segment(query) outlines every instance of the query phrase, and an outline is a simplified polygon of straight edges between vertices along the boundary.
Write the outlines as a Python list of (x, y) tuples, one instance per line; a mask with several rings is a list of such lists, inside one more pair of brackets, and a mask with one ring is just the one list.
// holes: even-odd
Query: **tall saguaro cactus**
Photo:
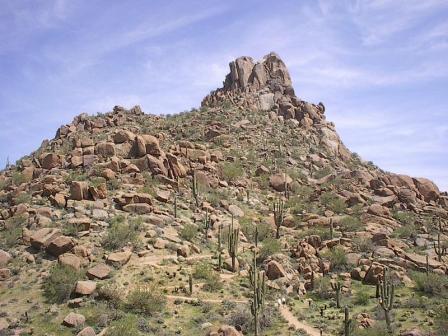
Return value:
[(391, 332), (391, 317), (390, 313), (393, 307), (394, 299), (394, 284), (391, 283), (387, 268), (384, 268), (384, 275), (380, 284), (380, 294), (379, 303), (385, 314), (386, 324), (389, 332)]
[(191, 187), (193, 196), (195, 200), (196, 206), (199, 207), (199, 188), (196, 173), (194, 172), (193, 174), (192, 185)]
[(350, 333), (352, 321), (350, 318), (349, 313), (349, 309), (346, 305), (345, 307), (344, 312), (344, 336), (350, 336)]
[(177, 193), (174, 193), (174, 217), (177, 218)]
[(280, 227), (283, 225), (285, 216), (285, 209), (284, 202), (283, 200), (279, 198), (278, 200), (273, 203), (274, 220), (276, 227), (276, 239), (280, 239)]
[(239, 238), (239, 230), (238, 228), (234, 228), (233, 221), (233, 215), (232, 217), (232, 221), (228, 236), (228, 252), (231, 258), (232, 267), (232, 271), (235, 272), (236, 270), (236, 259), (238, 254)]
[(210, 227), (210, 221), (208, 209), (206, 209), (206, 211), (204, 219), (204, 229), (205, 241), (208, 241), (208, 234)]
[(340, 308), (340, 297), (342, 286), (341, 282), (339, 281), (335, 282), (331, 282), (331, 288), (335, 291), (336, 297), (336, 304), (337, 308)]
[(218, 269), (220, 273), (222, 269), (222, 224), (220, 224), (218, 228)]
[(259, 313), (263, 310), (265, 294), (265, 273), (261, 271), (258, 271), (257, 264), (257, 249), (258, 248), (254, 247), (253, 252), (253, 263), (249, 269), (249, 276), (250, 284), (252, 288), (252, 300), (250, 301), (251, 311), (254, 318), (254, 335), (257, 336), (259, 335)]
[(447, 254), (447, 248), (443, 243), (441, 240), (441, 233), (439, 230), (437, 237), (437, 241), (434, 242), (434, 250), (437, 256), (439, 262), (441, 262), (443, 257)]
[(334, 237), (334, 229), (333, 218), (330, 218), (330, 239), (332, 240)]

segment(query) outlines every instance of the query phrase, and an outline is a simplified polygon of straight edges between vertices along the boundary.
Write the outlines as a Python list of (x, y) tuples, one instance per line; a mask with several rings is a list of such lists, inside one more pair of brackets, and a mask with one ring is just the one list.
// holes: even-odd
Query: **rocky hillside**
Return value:
[(305, 102), (296, 96), (285, 64), (274, 52), (257, 62), (249, 57), (241, 57), (232, 62), (222, 87), (205, 96), (200, 109), (165, 117), (145, 114), (138, 105), (129, 110), (116, 105), (111, 112), (94, 116), (83, 114), (58, 129), (54, 139), (44, 141), (39, 149), (0, 173), (0, 334), (9, 335), (268, 335), (445, 335), (448, 328), (448, 269), (447, 244), (448, 195), (427, 179), (387, 173), (348, 150), (339, 137), (333, 124), (325, 119), (325, 105)]

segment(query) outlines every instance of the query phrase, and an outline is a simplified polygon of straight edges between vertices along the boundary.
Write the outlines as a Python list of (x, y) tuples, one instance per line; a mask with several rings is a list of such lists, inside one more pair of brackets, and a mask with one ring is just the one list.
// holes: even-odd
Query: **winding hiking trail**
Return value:
[[(297, 329), (301, 329), (305, 331), (308, 335), (313, 336), (319, 336), (321, 335), (319, 330), (303, 322), (299, 321), (285, 305), (279, 305), (279, 310), (282, 316), (288, 323), (288, 324), (292, 325)], [(325, 336), (327, 334), (321, 334)]]
[(250, 302), (248, 300), (222, 299), (201, 299), (193, 297), (185, 296), (166, 295), (166, 298), (170, 300), (174, 300), (193, 301), (200, 301), (210, 303), (222, 303), (225, 301), (233, 302), (234, 303), (246, 303)]

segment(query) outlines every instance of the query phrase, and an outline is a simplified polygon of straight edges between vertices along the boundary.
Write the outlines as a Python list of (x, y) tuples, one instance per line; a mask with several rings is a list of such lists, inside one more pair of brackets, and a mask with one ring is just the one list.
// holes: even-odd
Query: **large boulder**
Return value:
[(96, 278), (102, 280), (108, 278), (112, 270), (110, 267), (103, 263), (101, 263), (91, 268), (87, 271), (87, 276), (91, 279)]
[(135, 149), (135, 153), (137, 157), (142, 157), (147, 154), (153, 155), (159, 157), (162, 153), (162, 151), (159, 144), (159, 140), (155, 137), (151, 135), (138, 135), (140, 136), (136, 136), (134, 144)]
[(266, 266), (266, 275), (269, 280), (275, 280), (279, 278), (287, 277), (287, 274), (282, 265), (278, 262), (274, 260), (271, 260)]
[(271, 187), (277, 191), (281, 192), (285, 191), (285, 186), (287, 187), (292, 183), (292, 179), (291, 178), (288, 174), (282, 173), (277, 173), (279, 174), (272, 175), (269, 180), (269, 183)]
[(75, 292), (76, 294), (81, 295), (89, 295), (93, 294), (96, 289), (96, 282), (94, 281), (87, 280), (85, 281), (79, 281), (76, 283)]
[(3, 250), (0, 250), (0, 267), (4, 267), (8, 264), (12, 257), (11, 256), (9, 253)]
[(85, 181), (74, 181), (71, 183), (70, 192), (70, 199), (76, 200), (80, 201), (85, 199), (89, 199), (89, 187), (87, 182)]
[(51, 254), (56, 257), (71, 250), (74, 246), (75, 245), (73, 240), (69, 237), (65, 236), (60, 236), (55, 239), (51, 241), (47, 248), (47, 252)]
[(111, 157), (115, 156), (115, 147), (114, 143), (110, 142), (102, 142), (95, 145), (95, 154), (99, 156), (107, 157)]
[(43, 154), (40, 161), (42, 168), (47, 169), (52, 169), (58, 167), (60, 167), (62, 163), (61, 157), (58, 155), (54, 153), (45, 153), (47, 154)]
[(63, 323), (64, 325), (68, 327), (77, 327), (83, 325), (85, 322), (85, 318), (83, 315), (72, 312), (71, 312), (64, 318)]
[(130, 251), (124, 251), (122, 252), (115, 252), (110, 254), (107, 259), (107, 263), (112, 265), (115, 266), (121, 266), (127, 263), (130, 259), (132, 255), (132, 252)]
[(32, 246), (38, 249), (45, 248), (49, 246), (51, 242), (55, 240), (58, 237), (62, 235), (61, 231), (59, 229), (53, 228), (42, 228), (32, 233), (30, 237), (30, 242)]
[(424, 178), (414, 178), (413, 180), (419, 192), (423, 197), (423, 199), (427, 202), (434, 201), (438, 200), (440, 194), (440, 190), (438, 188), (433, 182), (428, 179)]

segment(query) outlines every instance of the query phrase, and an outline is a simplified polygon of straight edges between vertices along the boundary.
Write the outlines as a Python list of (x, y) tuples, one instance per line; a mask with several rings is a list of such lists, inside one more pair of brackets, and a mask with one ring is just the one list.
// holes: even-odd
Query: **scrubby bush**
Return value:
[(435, 327), (435, 331), (437, 336), (446, 336), (446, 333), (448, 329), (448, 305), (445, 305), (445, 306), (438, 310), (436, 316), (434, 320)]
[(369, 293), (368, 292), (364, 290), (360, 290), (355, 293), (354, 299), (354, 303), (357, 305), (359, 305), (364, 306), (368, 304), (370, 297)]
[(219, 290), (223, 288), (223, 284), (221, 280), (220, 281), (220, 276), (214, 271), (212, 271), (212, 272), (208, 277), (205, 282), (203, 289), (210, 292), (214, 292)]
[(15, 196), (14, 203), (17, 204), (27, 204), (31, 202), (32, 198), (32, 197), (29, 193), (25, 192), (21, 192), (16, 198)]
[(9, 218), (5, 221), (4, 230), (0, 232), (1, 242), (5, 247), (10, 248), (16, 245), (19, 241), (22, 235), (22, 227), (26, 221), (26, 217), (22, 215), (12, 216), (14, 217)]
[(429, 273), (429, 274), (417, 272), (412, 272), (411, 275), (412, 280), (414, 281), (416, 286), (416, 290), (432, 296), (436, 296), (440, 298), (448, 298), (448, 277), (434, 273)]
[(140, 242), (139, 235), (139, 230), (140, 228), (138, 224), (132, 221), (126, 222), (126, 219), (122, 216), (115, 216), (110, 222), (110, 226), (106, 235), (103, 239), (102, 242), (103, 247), (109, 250), (115, 250), (120, 248), (130, 243), (135, 246), (138, 246)]
[(17, 186), (27, 181), (25, 175), (20, 172), (16, 171), (12, 174), (12, 176), (11, 178), (14, 184), (15, 185)]
[(348, 262), (345, 250), (341, 247), (340, 246), (336, 246), (326, 253), (325, 253), (324, 257), (328, 259), (330, 262), (332, 270), (336, 271), (343, 271), (347, 268)]
[(258, 237), (259, 243), (263, 241), (267, 238), (272, 236), (273, 230), (270, 224), (265, 222), (257, 223), (259, 224), (254, 224), (250, 219), (246, 218), (243, 218), (239, 220), (239, 221), (241, 229), (245, 236), (250, 242), (254, 242), (255, 240), (255, 236), (256, 228), (258, 228)]
[(401, 223), (407, 225), (414, 225), (415, 223), (415, 215), (413, 212), (407, 211), (395, 211), (394, 213), (393, 211), (392, 217)]
[(346, 211), (347, 207), (346, 203), (345, 203), (344, 199), (330, 192), (325, 192), (320, 198), (321, 202), (326, 208), (331, 210), (336, 213), (342, 213)]
[(137, 336), (141, 334), (138, 329), (138, 320), (136, 316), (131, 315), (127, 315), (113, 322), (109, 328), (107, 329), (106, 336)]
[(417, 229), (415, 225), (413, 224), (405, 224), (400, 227), (394, 230), (392, 234), (390, 235), (394, 238), (408, 239), (414, 237), (417, 231)]
[(353, 331), (353, 335), (356, 336), (389, 336), (391, 335), (388, 331), (386, 327), (383, 323), (377, 323), (372, 326), (372, 327), (365, 329), (361, 329), (357, 328)]
[(197, 264), (196, 264), (193, 270), (192, 276), (196, 279), (200, 279), (207, 280), (211, 277), (211, 275), (214, 271), (212, 265), (206, 262), (201, 262)]
[(262, 246), (260, 250), (259, 258), (260, 260), (264, 260), (270, 256), (281, 251), (281, 245), (280, 241), (271, 237), (269, 237), (263, 241)]
[(153, 286), (146, 285), (137, 287), (128, 294), (126, 302), (126, 308), (130, 311), (138, 314), (151, 315), (157, 312), (161, 312), (164, 308), (166, 304), (166, 299), (160, 290), (160, 289)]
[(48, 276), (44, 281), (43, 285), (44, 295), (50, 303), (62, 303), (68, 300), (71, 294), (75, 287), (77, 281), (82, 278), (82, 273), (69, 266), (57, 264), (51, 268), (50, 272)]
[(329, 299), (333, 297), (334, 297), (334, 292), (331, 287), (331, 281), (329, 277), (320, 277), (314, 281), (314, 294), (321, 299)]
[(192, 241), (194, 237), (196, 237), (198, 230), (197, 226), (196, 226), (192, 224), (185, 224), (180, 231), (179, 234), (180, 237), (185, 240)]
[(356, 217), (350, 216), (346, 216), (340, 221), (339, 226), (341, 231), (344, 232), (355, 232), (360, 231), (362, 227), (362, 223), (360, 219)]
[(121, 306), (123, 299), (123, 290), (119, 288), (116, 284), (110, 283), (102, 283), (104, 284), (100, 284), (97, 288), (97, 299), (99, 300), (103, 300), (108, 302), (108, 304), (115, 308), (117, 308)]
[(374, 245), (371, 239), (366, 237), (358, 237), (354, 239), (353, 242), (355, 249), (359, 252), (369, 252), (373, 251), (374, 247)]
[(220, 168), (220, 175), (222, 179), (233, 182), (234, 181), (243, 176), (244, 172), (244, 170), (240, 162), (227, 162), (223, 164), (222, 164)]

